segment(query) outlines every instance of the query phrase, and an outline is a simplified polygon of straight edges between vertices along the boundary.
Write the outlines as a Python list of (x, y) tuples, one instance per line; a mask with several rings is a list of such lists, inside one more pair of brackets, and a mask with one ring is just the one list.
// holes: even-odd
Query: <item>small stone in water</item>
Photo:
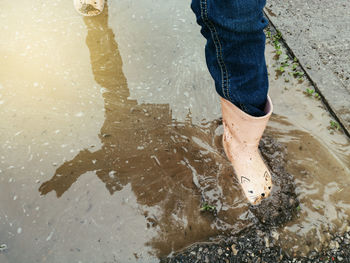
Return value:
[(336, 241), (331, 241), (329, 246), (331, 250), (332, 249), (338, 249), (339, 247), (339, 243)]
[(236, 256), (238, 254), (238, 250), (236, 248), (235, 244), (234, 244), (231, 246), (233, 254), (234, 255)]
[(269, 238), (266, 236), (264, 237), (266, 248), (269, 248)]
[(279, 238), (279, 236), (278, 232), (274, 231), (272, 231), (271, 236), (276, 240), (280, 239)]

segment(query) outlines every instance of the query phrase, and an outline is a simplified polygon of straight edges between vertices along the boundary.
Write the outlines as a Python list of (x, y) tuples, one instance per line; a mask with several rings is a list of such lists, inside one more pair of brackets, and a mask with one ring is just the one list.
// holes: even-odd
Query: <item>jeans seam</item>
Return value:
[[(222, 55), (222, 46), (216, 29), (212, 22), (208, 19), (208, 17), (207, 0), (201, 0), (200, 9), (201, 7), (201, 16), (205, 25), (207, 26), (211, 34), (212, 39), (214, 43), (216, 51), (216, 57), (221, 71), (222, 83), (222, 90), (223, 94), (226, 98), (227, 99), (231, 100), (228, 87), (229, 83), (229, 80), (227, 68)], [(204, 3), (204, 9), (203, 7), (203, 2)], [(226, 90), (226, 95), (225, 93)]]

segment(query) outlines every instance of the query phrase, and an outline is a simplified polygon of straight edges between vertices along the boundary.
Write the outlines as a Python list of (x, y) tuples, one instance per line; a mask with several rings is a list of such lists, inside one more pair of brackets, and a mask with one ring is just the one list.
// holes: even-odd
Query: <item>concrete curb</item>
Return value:
[(282, 33), (282, 40), (288, 50), (293, 56), (297, 58), (301, 67), (312, 84), (320, 95), (323, 102), (329, 111), (338, 122), (347, 136), (350, 137), (350, 92), (346, 88), (343, 83), (340, 82), (331, 70), (321, 64), (323, 63), (319, 61), (317, 54), (310, 52), (307, 57), (303, 51), (297, 47), (298, 43), (289, 39), (285, 35), (283, 29), (279, 28), (276, 22), (277, 17), (270, 14), (265, 8), (264, 12), (269, 21), (271, 26)]

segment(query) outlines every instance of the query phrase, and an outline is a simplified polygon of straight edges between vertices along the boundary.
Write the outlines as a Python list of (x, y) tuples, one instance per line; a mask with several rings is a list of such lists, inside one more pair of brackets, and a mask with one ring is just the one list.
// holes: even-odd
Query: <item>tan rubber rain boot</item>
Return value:
[(106, 0), (73, 0), (74, 6), (78, 13), (79, 13), (84, 16), (96, 16), (100, 14), (103, 10), (104, 6), (104, 1)]
[(244, 112), (227, 100), (221, 98), (222, 113), (224, 129), (223, 140), (223, 144), (226, 155), (232, 164), (239, 182), (247, 198), (251, 204), (258, 204), (263, 199), (269, 196), (272, 186), (271, 175), (269, 170), (262, 159), (258, 149), (258, 145), (273, 110), (273, 106), (270, 98), (268, 96), (265, 108), (266, 115), (261, 117), (253, 117)]

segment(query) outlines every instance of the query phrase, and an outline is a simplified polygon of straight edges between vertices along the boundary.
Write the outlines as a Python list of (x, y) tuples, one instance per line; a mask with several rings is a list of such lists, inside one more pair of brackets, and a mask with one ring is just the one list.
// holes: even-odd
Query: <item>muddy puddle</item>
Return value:
[[(0, 221), (0, 244), (7, 244), (7, 250), (0, 253), (0, 262), (157, 262), (158, 258), (196, 242), (238, 232), (254, 223), (255, 217), (250, 211), (232, 175), (232, 168), (224, 156), (220, 142), (222, 131), (219, 102), (206, 68), (203, 51), (204, 41), (200, 35), (187, 1), (142, 1), (126, 1), (110, 2), (102, 15), (95, 18), (83, 18), (76, 14), (70, 1), (43, 2), (38, 0), (20, 4), (7, 2), (0, 12), (1, 38), (7, 40), (0, 45), (0, 132), (0, 196), (1, 200)], [(306, 96), (303, 92), (310, 84), (292, 78), (287, 83), (284, 77), (274, 78), (275, 63), (272, 45), (268, 45), (266, 53), (270, 72), (271, 92), (276, 111), (265, 134), (276, 139), (286, 151), (286, 170), (294, 176), (300, 204), (299, 217), (277, 229), (281, 246), (300, 255), (327, 242), (328, 233), (344, 230), (348, 224), (350, 213), (350, 196), (346, 194), (349, 183), (350, 142), (341, 132), (328, 130), (331, 118), (319, 100)], [(217, 208), (217, 215), (199, 212), (204, 201)]]

